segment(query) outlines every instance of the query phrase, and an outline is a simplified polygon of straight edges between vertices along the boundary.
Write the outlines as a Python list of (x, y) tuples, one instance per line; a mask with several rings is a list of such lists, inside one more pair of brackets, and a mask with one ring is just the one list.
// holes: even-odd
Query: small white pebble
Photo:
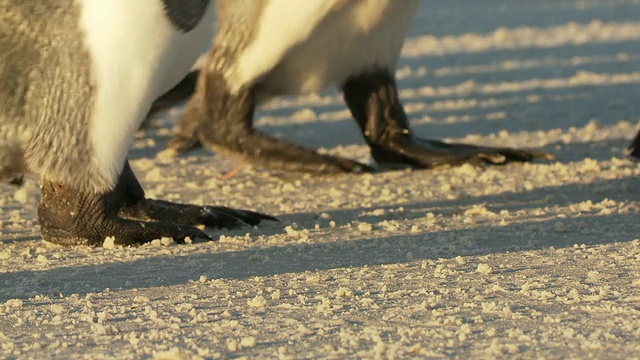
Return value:
[(11, 299), (7, 301), (6, 301), (5, 305), (10, 308), (21, 308), (23, 305), (23, 301), (19, 299)]
[(111, 236), (109, 236), (105, 238), (103, 244), (103, 248), (108, 249), (115, 249), (115, 237)]
[(16, 190), (13, 197), (15, 201), (16, 201), (21, 204), (26, 204), (29, 198), (29, 194), (27, 188), (24, 186), (20, 187), (17, 191)]
[(476, 272), (483, 274), (489, 274), (493, 271), (492, 267), (487, 264), (483, 263), (479, 263), (477, 267)]
[(161, 244), (164, 246), (170, 246), (175, 244), (175, 242), (173, 238), (169, 237), (164, 237), (160, 239)]
[(251, 307), (256, 308), (263, 308), (265, 307), (267, 302), (266, 302), (265, 298), (261, 295), (259, 295), (253, 298), (254, 299), (247, 300), (247, 304)]
[(243, 347), (254, 347), (256, 344), (256, 338), (252, 336), (247, 336), (249, 337), (242, 337), (240, 345)]
[(238, 349), (239, 344), (238, 344), (237, 340), (233, 339), (228, 339), (227, 342), (227, 349), (230, 351), (237, 351)]

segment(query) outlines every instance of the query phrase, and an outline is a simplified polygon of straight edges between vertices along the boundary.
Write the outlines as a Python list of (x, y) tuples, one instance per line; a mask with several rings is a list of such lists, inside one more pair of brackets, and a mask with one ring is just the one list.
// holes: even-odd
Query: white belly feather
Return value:
[(195, 29), (185, 34), (174, 29), (165, 14), (161, 0), (77, 0), (82, 8), (81, 27), (85, 33), (87, 47), (91, 57), (92, 69), (97, 96), (90, 124), (91, 139), (96, 156), (94, 160), (105, 178), (115, 180), (121, 170), (134, 135), (149, 109), (153, 100), (178, 83), (189, 71), (196, 60), (207, 48), (213, 33), (213, 3), (208, 7), (206, 15)]
[(261, 15), (255, 38), (241, 54), (235, 68), (226, 76), (233, 90), (260, 79), (262, 89), (270, 96), (318, 91), (328, 86), (341, 84), (350, 76), (375, 67), (394, 70), (403, 42), (417, 9), (418, 0), (270, 0)]

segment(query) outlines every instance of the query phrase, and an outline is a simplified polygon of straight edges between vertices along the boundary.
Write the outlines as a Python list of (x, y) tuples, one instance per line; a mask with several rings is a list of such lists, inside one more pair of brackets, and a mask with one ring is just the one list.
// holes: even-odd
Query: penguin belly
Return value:
[[(268, 1), (262, 13), (255, 36), (239, 57), (236, 75), (231, 82), (232, 86), (241, 86), (257, 80), (260, 84), (261, 98), (318, 91), (333, 85), (341, 85), (350, 77), (372, 69), (395, 69), (405, 36), (416, 12), (418, 0), (357, 0), (337, 1), (315, 0), (288, 2)], [(303, 10), (318, 1), (333, 3), (322, 12), (308, 12), (308, 19), (298, 19), (296, 28), (273, 25), (288, 21), (281, 16), (287, 12), (280, 8), (287, 6), (289, 12), (296, 13), (292, 7), (301, 7), (300, 14), (305, 14)], [(259, 65), (262, 59), (271, 60), (272, 64)]]
[(197, 59), (207, 48), (213, 33), (213, 7), (210, 3), (199, 23), (189, 31), (180, 31), (167, 16), (165, 5), (162, 0), (146, 0), (142, 1), (120, 0), (99, 1), (93, 0), (77, 0), (81, 8), (80, 26), (85, 36), (85, 46), (90, 56), (92, 77), (96, 92), (93, 109), (89, 123), (89, 136), (94, 154), (94, 164), (108, 183), (114, 184), (123, 165), (135, 132), (149, 110), (153, 100), (177, 84), (189, 71)]

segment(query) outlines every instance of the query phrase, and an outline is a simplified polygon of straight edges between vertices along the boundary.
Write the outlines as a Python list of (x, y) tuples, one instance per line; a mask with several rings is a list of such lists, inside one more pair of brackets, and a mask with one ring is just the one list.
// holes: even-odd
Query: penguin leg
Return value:
[(256, 105), (255, 94), (259, 85), (252, 84), (232, 93), (220, 71), (210, 69), (200, 73), (196, 92), (188, 103), (182, 116), (175, 128), (174, 135), (167, 147), (179, 153), (199, 147), (203, 145), (217, 152), (246, 161), (284, 170), (327, 174), (349, 172), (363, 172), (373, 170), (366, 165), (350, 160), (322, 154), (295, 144), (271, 137), (256, 130), (253, 126), (253, 118)]
[(257, 225), (263, 220), (278, 220), (268, 215), (246, 210), (239, 210), (221, 206), (203, 206), (174, 203), (166, 201), (145, 198), (143, 190), (127, 160), (115, 191), (123, 202), (117, 215), (125, 218), (138, 220), (171, 222), (186, 225), (202, 225), (213, 228), (235, 228), (247, 224), (253, 226)]
[(414, 136), (410, 128), (407, 116), (400, 102), (394, 77), (390, 71), (379, 70), (352, 77), (342, 87), (344, 98), (354, 118), (358, 124), (371, 151), (372, 156), (379, 164), (394, 168), (410, 166), (416, 168), (432, 168), (445, 165), (461, 165), (466, 163), (475, 165), (486, 164), (505, 164), (511, 162), (522, 162), (540, 158), (553, 159), (551, 155), (535, 150), (525, 150), (506, 148), (476, 146), (456, 143), (447, 143), (436, 140), (422, 139)]
[[(127, 246), (140, 245), (164, 237), (170, 237), (179, 242), (183, 242), (186, 237), (211, 240), (208, 235), (192, 225), (198, 223), (205, 225), (215, 223), (206, 211), (203, 217), (196, 220), (187, 221), (188, 216), (194, 216), (194, 212), (172, 210), (172, 205), (181, 210), (190, 206), (162, 202), (168, 211), (156, 213), (146, 210), (154, 205), (153, 200), (145, 201), (143, 192), (127, 163), (114, 189), (104, 193), (85, 192), (44, 179), (42, 183), (41, 197), (38, 209), (38, 214), (42, 235), (45, 240), (63, 245), (82, 245), (101, 246), (106, 238), (111, 236), (115, 238), (114, 244)], [(221, 223), (229, 222), (228, 215)], [(180, 220), (191, 224), (179, 224)], [(145, 221), (138, 219), (143, 217)]]

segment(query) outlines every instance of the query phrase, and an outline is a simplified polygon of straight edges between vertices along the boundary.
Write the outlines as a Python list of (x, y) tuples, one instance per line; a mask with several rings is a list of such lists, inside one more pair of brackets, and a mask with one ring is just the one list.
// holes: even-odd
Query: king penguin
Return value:
[(376, 162), (385, 167), (433, 168), (441, 165), (482, 164), (502, 164), (513, 161), (529, 161), (537, 157), (550, 158), (548, 154), (533, 150), (472, 146), (419, 138), (412, 133), (407, 116), (399, 99), (395, 70), (404, 40), (417, 12), (419, 0), (218, 0), (216, 33), (205, 64), (201, 69), (196, 85), (191, 76), (185, 80), (185, 86), (177, 88), (195, 90), (175, 128), (174, 135), (168, 145), (171, 152), (180, 153), (203, 145), (219, 153), (231, 155), (243, 160), (278, 168), (319, 173), (358, 172), (374, 170), (368, 166), (351, 160), (320, 154), (315, 151), (265, 135), (253, 127), (254, 110), (258, 103), (276, 96), (316, 92), (332, 86), (338, 87)]
[(151, 107), (153, 101), (184, 78), (197, 58), (206, 50), (212, 36), (213, 6), (209, 0), (44, 0), (30, 1), (0, 0), (0, 160), (0, 175), (3, 179), (18, 178), (23, 173), (32, 173), (41, 177), (41, 196), (37, 212), (44, 240), (67, 245), (80, 244), (101, 245), (106, 237), (113, 237), (116, 245), (136, 245), (164, 237), (171, 237), (178, 241), (190, 238), (209, 238), (195, 226), (230, 227), (245, 222), (253, 225), (272, 217), (254, 212), (227, 208), (178, 204), (147, 198), (126, 157), (135, 132)]

